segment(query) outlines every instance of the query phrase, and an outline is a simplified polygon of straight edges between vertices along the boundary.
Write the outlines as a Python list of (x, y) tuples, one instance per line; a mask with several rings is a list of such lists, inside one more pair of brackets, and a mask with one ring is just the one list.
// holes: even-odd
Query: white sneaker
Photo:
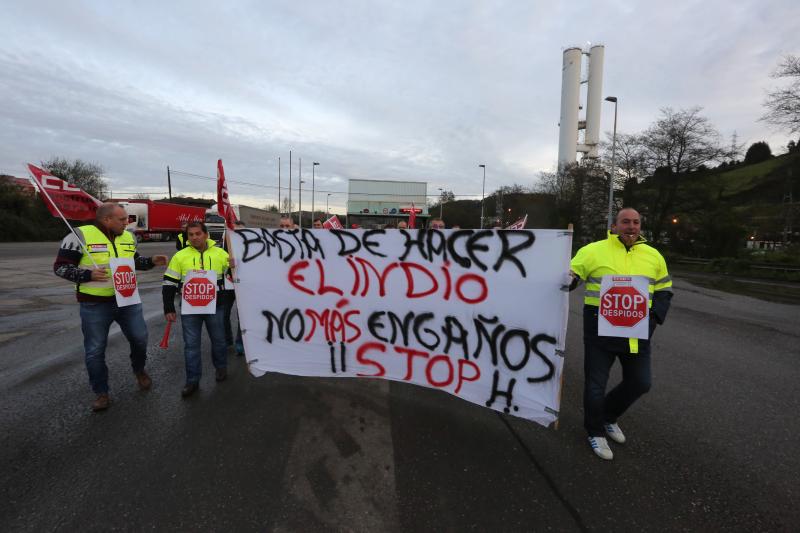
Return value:
[(588, 439), (591, 447), (595, 454), (601, 458), (605, 460), (613, 460), (613, 453), (608, 444), (606, 438), (602, 437), (594, 437), (590, 436)]
[(618, 424), (614, 423), (606, 423), (604, 425), (605, 431), (608, 437), (615, 442), (620, 444), (624, 444), (626, 442), (626, 438), (624, 434), (621, 430)]

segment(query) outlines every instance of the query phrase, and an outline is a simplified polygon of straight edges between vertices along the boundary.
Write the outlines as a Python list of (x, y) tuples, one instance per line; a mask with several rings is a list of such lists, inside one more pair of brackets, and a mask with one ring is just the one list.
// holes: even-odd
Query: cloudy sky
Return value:
[[(224, 161), (234, 202), (261, 206), (277, 202), (278, 156), (282, 163), (283, 185), (287, 183), (289, 151), (303, 160), (303, 179), (311, 179), (311, 161), (321, 162), (316, 174), (317, 206), (324, 204), (328, 192), (345, 193), (348, 178), (427, 180), (429, 193), (441, 187), (462, 195), (481, 195), (481, 163), (487, 164), (487, 192), (510, 183), (533, 184), (540, 170), (553, 170), (557, 156), (562, 50), (572, 45), (605, 44), (604, 94), (619, 97), (619, 131), (633, 133), (648, 127), (663, 107), (683, 108), (698, 105), (727, 140), (735, 130), (741, 143), (767, 140), (777, 152), (789, 138), (759, 122), (765, 90), (777, 83), (769, 77), (783, 54), (800, 54), (800, 3), (795, 0), (638, 2), (448, 1), (399, 1), (107, 2), (2, 0), (0, 63), (0, 172), (24, 176), (24, 164), (59, 156), (101, 163), (115, 196), (140, 192), (166, 193), (166, 166), (180, 172), (173, 175), (173, 194), (213, 195), (213, 182), (182, 173), (214, 177), (217, 157)], [(611, 131), (614, 106), (606, 104), (602, 130)], [(345, 194), (333, 194), (330, 199), (332, 210), (343, 210)]]

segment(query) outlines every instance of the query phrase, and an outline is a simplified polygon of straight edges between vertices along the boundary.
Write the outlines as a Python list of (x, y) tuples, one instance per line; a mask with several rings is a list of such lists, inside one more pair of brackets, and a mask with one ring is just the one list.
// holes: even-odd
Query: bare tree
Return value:
[(653, 185), (653, 193), (646, 204), (648, 224), (652, 232), (652, 237), (655, 242), (660, 242), (665, 224), (675, 205), (676, 194), (680, 183), (693, 171), (709, 163), (720, 161), (730, 157), (728, 150), (721, 145), (721, 136), (708, 119), (700, 114), (702, 108), (695, 107), (677, 111), (670, 108), (662, 108), (662, 114), (641, 136), (649, 182)]
[(647, 155), (640, 135), (617, 133), (616, 156), (615, 166), (617, 166), (617, 175), (623, 183), (632, 181), (635, 182), (641, 181), (647, 174)]
[(539, 178), (532, 190), (536, 193), (548, 194), (554, 196), (557, 203), (565, 201), (568, 199), (571, 193), (572, 183), (567, 172), (549, 172), (543, 171), (539, 173)]
[(617, 133), (616, 142), (616, 150), (614, 163), (615, 169), (611, 169), (611, 161), (613, 146), (613, 135), (607, 131), (606, 139), (602, 144), (602, 163), (606, 177), (606, 188), (608, 188), (608, 177), (613, 175), (615, 191), (623, 190), (621, 196), (615, 192), (615, 204), (618, 206), (622, 204), (631, 206), (634, 202), (634, 187), (648, 175), (648, 159), (641, 135)]
[(700, 106), (676, 111), (668, 107), (661, 110), (662, 116), (640, 136), (649, 168), (653, 173), (657, 168), (667, 167), (672, 174), (680, 174), (697, 169), (701, 165), (720, 160), (728, 155), (720, 143), (720, 135), (707, 118), (700, 115)]
[(763, 104), (768, 111), (759, 119), (792, 133), (800, 133), (800, 56), (786, 55), (771, 76), (776, 79), (787, 78), (791, 80), (788, 86), (774, 90), (769, 92)]
[(79, 187), (91, 195), (99, 198), (103, 195), (107, 188), (106, 180), (102, 177), (104, 170), (102, 166), (96, 163), (87, 162), (77, 159), (70, 161), (64, 158), (57, 157), (53, 157), (47, 161), (42, 161), (40, 166), (55, 176), (61, 178), (69, 183)]
[(574, 225), (573, 242), (578, 245), (602, 237), (606, 224), (608, 181), (599, 177), (602, 170), (590, 162), (569, 164), (557, 172), (541, 172), (532, 192), (548, 194), (555, 196), (557, 216), (557, 225), (563, 227), (570, 223)]
[(282, 201), (282, 213), (286, 214), (290, 214), (292, 210), (292, 204), (290, 204), (289, 199), (288, 197), (284, 197)]
[(498, 189), (492, 194), (497, 194), (498, 192), (502, 194), (522, 194), (532, 192), (532, 189), (523, 185), (515, 183), (516, 184), (502, 186)]

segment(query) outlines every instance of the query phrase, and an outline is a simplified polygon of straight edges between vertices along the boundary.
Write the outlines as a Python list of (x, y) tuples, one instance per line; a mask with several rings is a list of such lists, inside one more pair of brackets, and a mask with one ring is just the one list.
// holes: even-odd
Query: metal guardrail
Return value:
[[(792, 264), (770, 263), (750, 263), (746, 266), (751, 269), (766, 270), (785, 272), (800, 272), (800, 267)], [(714, 260), (699, 258), (684, 258), (674, 261), (679, 264), (684, 264), (707, 265), (709, 264)]]

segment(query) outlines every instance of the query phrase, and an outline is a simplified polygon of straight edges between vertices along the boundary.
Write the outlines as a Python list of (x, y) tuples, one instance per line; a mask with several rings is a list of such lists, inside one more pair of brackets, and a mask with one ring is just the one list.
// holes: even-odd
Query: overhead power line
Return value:
[[(363, 196), (374, 196), (415, 197), (421, 196), (416, 194), (397, 194), (375, 193), (354, 192), (327, 190), (317, 188), (316, 193), (348, 194), (352, 196), (360, 195)], [(190, 177), (210, 181), (216, 181), (217, 177), (206, 176), (179, 170), (171, 169), (171, 174)], [(254, 183), (246, 181), (226, 179), (227, 183), (230, 183), (268, 189), (279, 189), (274, 185), (267, 185), (259, 183)], [(454, 197), (475, 197), (479, 198), (481, 194), (453, 194)], [(426, 197), (439, 198), (441, 194), (427, 194)], [(301, 189), (301, 191), (310, 191), (312, 189)]]

